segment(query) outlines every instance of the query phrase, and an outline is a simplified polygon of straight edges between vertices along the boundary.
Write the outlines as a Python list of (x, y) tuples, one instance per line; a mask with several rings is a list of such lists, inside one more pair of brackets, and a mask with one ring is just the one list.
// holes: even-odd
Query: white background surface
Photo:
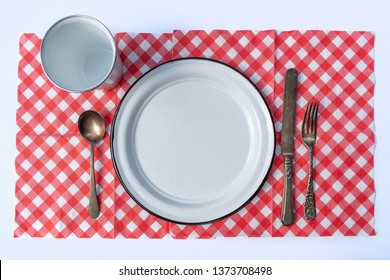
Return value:
[[(390, 133), (390, 72), (390, 1), (384, 0), (328, 0), (324, 1), (300, 0), (287, 1), (211, 0), (182, 1), (178, 0), (98, 1), (48, 1), (41, 0), (29, 1), (2, 1), (0, 23), (1, 32), (0, 71), (1, 90), (0, 115), (2, 126), (0, 145), (0, 259), (390, 259), (390, 185), (388, 178), (390, 167), (388, 162)], [(372, 31), (376, 33), (375, 52), (375, 73), (376, 77), (375, 100), (376, 145), (375, 158), (375, 175), (376, 197), (375, 212), (377, 237), (281, 238), (236, 238), (211, 240), (83, 239), (13, 238), (14, 220), (14, 186), (16, 178), (14, 167), (16, 126), (15, 121), (17, 86), (18, 39), (22, 32), (32, 32), (43, 34), (52, 23), (65, 16), (79, 13), (96, 17), (109, 27), (113, 33), (122, 31), (147, 32), (170, 32), (175, 29), (244, 29), (263, 30), (270, 29), (285, 30), (298, 29), (359, 30)]]

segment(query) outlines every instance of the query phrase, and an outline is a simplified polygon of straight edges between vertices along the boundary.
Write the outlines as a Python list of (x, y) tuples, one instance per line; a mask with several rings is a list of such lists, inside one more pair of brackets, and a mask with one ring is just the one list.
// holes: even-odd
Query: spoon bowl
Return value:
[(105, 123), (103, 118), (97, 111), (88, 110), (81, 114), (78, 120), (78, 126), (81, 136), (89, 142), (91, 146), (90, 169), (90, 190), (89, 213), (90, 217), (95, 219), (99, 216), (100, 212), (97, 197), (95, 178), (94, 163), (94, 152), (95, 146), (103, 137), (105, 133)]
[(78, 123), (79, 130), (84, 139), (91, 143), (96, 143), (101, 140), (104, 135), (105, 131), (105, 125), (103, 117), (97, 112), (95, 111), (89, 110), (82, 113), (79, 118)]

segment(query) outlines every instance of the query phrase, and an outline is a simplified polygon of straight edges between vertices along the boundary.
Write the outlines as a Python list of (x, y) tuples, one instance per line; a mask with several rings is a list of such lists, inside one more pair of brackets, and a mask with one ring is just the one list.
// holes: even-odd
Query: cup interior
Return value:
[(84, 92), (96, 88), (105, 81), (110, 74), (114, 66), (116, 58), (116, 46), (113, 37), (107, 28), (98, 21), (92, 18), (81, 16), (72, 16), (59, 21), (50, 28), (44, 37), (41, 49), (41, 54), (42, 64), (45, 72), (51, 81), (59, 87), (70, 91), (79, 92)]

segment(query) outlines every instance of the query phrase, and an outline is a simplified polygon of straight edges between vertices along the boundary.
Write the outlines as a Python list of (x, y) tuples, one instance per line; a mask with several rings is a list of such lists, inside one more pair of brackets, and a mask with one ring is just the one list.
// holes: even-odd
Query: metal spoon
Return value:
[(105, 125), (103, 117), (96, 111), (89, 110), (82, 113), (79, 118), (78, 122), (78, 126), (80, 133), (91, 145), (90, 170), (90, 190), (89, 213), (90, 217), (95, 218), (99, 216), (100, 212), (98, 204), (95, 180), (94, 163), (94, 149), (97, 142), (101, 140), (105, 132)]

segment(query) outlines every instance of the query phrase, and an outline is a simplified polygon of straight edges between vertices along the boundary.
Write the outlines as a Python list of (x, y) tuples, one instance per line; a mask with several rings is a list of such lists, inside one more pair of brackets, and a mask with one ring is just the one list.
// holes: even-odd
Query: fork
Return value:
[(316, 102), (312, 102), (307, 105), (305, 112), (301, 130), (302, 134), (302, 139), (308, 148), (309, 152), (310, 159), (309, 166), (309, 174), (307, 191), (305, 199), (304, 213), (306, 218), (309, 220), (313, 220), (316, 215), (316, 209), (314, 193), (313, 178), (312, 174), (313, 164), (313, 147), (316, 141), (316, 130), (318, 110), (319, 104)]

